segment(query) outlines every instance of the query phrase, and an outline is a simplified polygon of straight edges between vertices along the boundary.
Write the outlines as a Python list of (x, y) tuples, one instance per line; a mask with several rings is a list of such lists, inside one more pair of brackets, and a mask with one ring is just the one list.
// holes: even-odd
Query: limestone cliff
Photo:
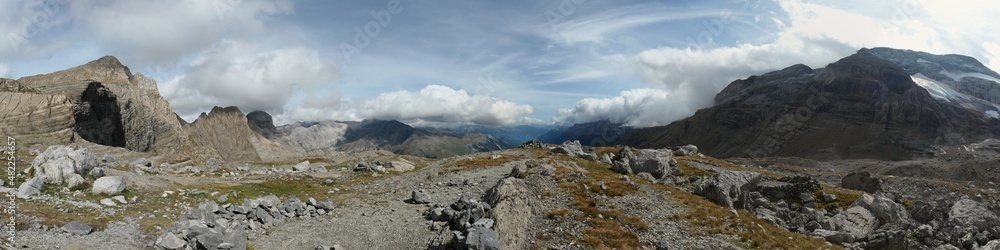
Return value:
[(16, 80), (6, 79), (0, 79), (0, 85), (4, 86), (0, 90), (0, 114), (0, 134), (11, 136), (23, 142), (46, 143), (66, 143), (72, 136), (72, 128), (74, 124), (74, 112), (75, 106), (69, 97), (65, 95), (51, 95), (41, 94)]
[(211, 151), (227, 161), (247, 161), (276, 160), (298, 155), (285, 149), (280, 145), (251, 130), (251, 126), (246, 117), (237, 107), (215, 107), (208, 113), (203, 113), (194, 121), (189, 124), (184, 125), (185, 130), (190, 134), (192, 142), (196, 145)]
[[(188, 138), (166, 100), (161, 97), (157, 91), (155, 81), (140, 74), (133, 75), (129, 69), (112, 56), (107, 56), (80, 66), (48, 74), (24, 77), (17, 81), (43, 96), (61, 96), (76, 104), (74, 112), (78, 113), (82, 112), (92, 114), (76, 117), (89, 118), (96, 118), (90, 115), (119, 113), (124, 147), (136, 151), (148, 151), (160, 153), (176, 153), (183, 149), (187, 143)], [(96, 122), (86, 122), (72, 121), (68, 123), (57, 123), (46, 125), (44, 130), (55, 130), (71, 128), (82, 135), (89, 136), (97, 135), (101, 138), (115, 138), (119, 135), (106, 135), (104, 124), (114, 124), (115, 117), (98, 116)], [(93, 142), (114, 146), (118, 146), (116, 139), (97, 139)], [(87, 101), (83, 99), (89, 87), (93, 93)]]

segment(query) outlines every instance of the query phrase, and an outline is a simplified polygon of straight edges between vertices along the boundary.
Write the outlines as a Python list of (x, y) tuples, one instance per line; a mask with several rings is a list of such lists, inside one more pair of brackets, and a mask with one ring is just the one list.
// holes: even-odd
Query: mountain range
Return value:
[(436, 158), (506, 148), (534, 138), (550, 144), (577, 139), (584, 145), (602, 146), (623, 145), (645, 148), (660, 148), (694, 144), (704, 152), (719, 157), (795, 156), (820, 160), (851, 159), (903, 160), (934, 155), (936, 146), (974, 143), (1000, 135), (1000, 76), (973, 58), (960, 55), (936, 55), (923, 52), (885, 48), (864, 49), (819, 69), (798, 64), (779, 70), (734, 81), (714, 97), (715, 105), (698, 111), (692, 116), (664, 126), (632, 128), (606, 120), (565, 126), (528, 125), (501, 127), (471, 125), (448, 128), (418, 128), (396, 121), (368, 120), (357, 122), (329, 121), (303, 121), (275, 127), (270, 114), (259, 110), (245, 114), (236, 107), (217, 107), (189, 122), (178, 117), (158, 92), (155, 81), (141, 74), (134, 74), (114, 57), (108, 56), (67, 70), (17, 79), (0, 79), (0, 98), (15, 105), (5, 105), (0, 113), (1, 131), (39, 144), (72, 141), (78, 138), (94, 143), (143, 152), (187, 152), (195, 158), (211, 158), (261, 160), (337, 151), (387, 150), (397, 153)]
[(83, 65), (52, 73), (13, 79), (0, 79), (0, 98), (7, 104), (0, 108), (0, 131), (29, 144), (40, 145), (74, 142), (77, 138), (101, 145), (127, 148), (132, 151), (185, 155), (197, 160), (216, 158), (228, 161), (266, 161), (336, 151), (386, 150), (396, 153), (435, 158), (508, 148), (511, 144), (487, 134), (472, 132), (461, 133), (445, 129), (415, 128), (397, 121), (369, 120), (358, 122), (320, 121), (299, 122), (276, 127), (269, 113), (256, 111), (245, 114), (237, 107), (217, 107), (189, 122), (180, 118), (159, 93), (154, 80), (141, 74), (134, 74), (115, 57), (107, 56)]
[(936, 152), (936, 146), (975, 143), (1000, 135), (1000, 76), (973, 58), (960, 55), (935, 55), (923, 52), (885, 48), (860, 49), (854, 54), (818, 69), (799, 64), (779, 70), (734, 81), (714, 97), (715, 105), (698, 111), (690, 117), (662, 126), (643, 128), (630, 128), (604, 120), (554, 129), (539, 138), (546, 142), (555, 143), (566, 140), (579, 140), (585, 145), (595, 145), (594, 141), (645, 148), (660, 148), (694, 144), (707, 154), (719, 157), (795, 156), (819, 160), (854, 159), (900, 160), (931, 156)]

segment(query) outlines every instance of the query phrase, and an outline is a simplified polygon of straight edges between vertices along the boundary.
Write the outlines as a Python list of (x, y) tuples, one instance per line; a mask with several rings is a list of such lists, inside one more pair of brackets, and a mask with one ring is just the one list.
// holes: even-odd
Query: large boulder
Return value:
[(672, 157), (673, 153), (669, 150), (659, 150), (643, 149), (645, 150), (640, 150), (636, 156), (630, 160), (629, 164), (633, 173), (649, 173), (657, 179), (661, 179), (669, 175), (676, 175), (680, 173), (676, 160)]
[(310, 165), (311, 163), (307, 160), (302, 162), (301, 162), (293, 166), (293, 170), (296, 171), (307, 171), (310, 169)]
[(74, 221), (67, 224), (60, 229), (64, 232), (79, 236), (88, 235), (93, 231), (92, 227), (86, 224)]
[(155, 245), (164, 249), (172, 250), (176, 250), (183, 249), (187, 244), (187, 242), (179, 237), (173, 233), (169, 232), (165, 232), (162, 236), (158, 237), (156, 241), (155, 240)]
[(844, 188), (862, 191), (873, 194), (880, 190), (882, 181), (881, 179), (869, 172), (856, 172), (849, 174), (842, 179), (841, 186)]
[(688, 145), (678, 147), (675, 153), (678, 156), (697, 156), (698, 154), (698, 147), (694, 145)]
[(421, 189), (420, 190), (416, 190), (412, 191), (411, 196), (410, 202), (414, 203), (415, 204), (428, 204), (431, 202), (430, 199), (430, 194), (425, 191), (425, 190)]
[(497, 232), (485, 227), (473, 227), (468, 230), (468, 233), (465, 238), (465, 245), (468, 249), (473, 250), (498, 250), (502, 249), (499, 241), (499, 237)]
[(573, 141), (565, 141), (562, 145), (558, 146), (552, 150), (553, 153), (560, 154), (565, 154), (571, 156), (577, 156), (587, 154), (583, 150), (581, 143), (577, 140)]
[(824, 238), (827, 241), (831, 243), (836, 244), (853, 243), (855, 240), (855, 236), (847, 232), (833, 231), (821, 229), (818, 229), (813, 232), (813, 235)]
[(501, 249), (526, 249), (529, 245), (528, 240), (529, 236), (527, 228), (531, 226), (532, 210), (529, 200), (532, 196), (528, 186), (523, 180), (511, 177), (499, 181), (495, 186), (488, 190), (483, 199), (493, 208), (489, 210), (487, 217), (494, 219), (495, 223), (493, 229), (500, 234), (499, 239), (501, 245)]
[(989, 210), (982, 204), (968, 198), (963, 198), (953, 205), (949, 213), (949, 218), (954, 222), (964, 225), (975, 226), (980, 231), (986, 230), (996, 226), (1000, 226), (1000, 218), (993, 212)]
[(19, 198), (27, 198), (34, 195), (39, 194), (41, 191), (42, 186), (44, 182), (41, 177), (35, 177), (28, 180), (21, 184), (17, 190), (16, 196)]
[(115, 195), (121, 193), (125, 189), (126, 185), (126, 181), (124, 177), (118, 176), (106, 176), (98, 179), (93, 183), (92, 188), (92, 194), (100, 194)]
[(149, 159), (143, 158), (138, 158), (131, 163), (131, 165), (134, 169), (143, 170), (149, 170), (151, 169), (153, 164)]
[(903, 205), (895, 202), (881, 194), (877, 194), (874, 196), (867, 194), (863, 194), (850, 206), (859, 206), (868, 210), (883, 223), (891, 223), (889, 222), (906, 224), (913, 221)]
[(877, 218), (868, 210), (860, 206), (853, 206), (829, 219), (831, 222), (836, 227), (837, 231), (849, 233), (856, 239), (862, 239), (866, 237), (878, 228), (879, 222)]
[(88, 148), (83, 148), (76, 150), (66, 146), (56, 145), (48, 148), (42, 153), (31, 163), (36, 177), (41, 177), (45, 183), (61, 185), (67, 182), (75, 175), (86, 175), (90, 170), (98, 165), (97, 157), (90, 152)]
[(756, 185), (752, 182), (759, 179), (760, 173), (744, 171), (733, 171), (723, 170), (719, 173), (707, 178), (703, 183), (696, 187), (695, 193), (704, 197), (720, 205), (728, 207), (733, 207), (735, 200), (738, 200), (743, 192), (748, 192), (751, 186)]

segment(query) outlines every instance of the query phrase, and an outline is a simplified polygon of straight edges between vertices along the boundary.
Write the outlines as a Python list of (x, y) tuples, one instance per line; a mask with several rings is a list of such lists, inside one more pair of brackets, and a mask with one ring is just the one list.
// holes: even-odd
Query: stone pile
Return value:
[(377, 161), (370, 162), (366, 161), (361, 161), (351, 170), (355, 171), (359, 171), (378, 172), (386, 172), (386, 165), (390, 164), (392, 163), (384, 163)]
[(521, 144), (518, 148), (525, 149), (539, 149), (544, 148), (544, 144), (537, 140), (532, 139)]
[(493, 228), (495, 223), (493, 219), (485, 218), (491, 207), (488, 203), (469, 198), (463, 197), (448, 206), (435, 205), (425, 213), (425, 217), (429, 220), (437, 222), (447, 222), (454, 238), (452, 240), (456, 249), (500, 249), (499, 237), (497, 233)]
[(291, 218), (310, 218), (329, 214), (333, 207), (332, 201), (328, 200), (321, 202), (311, 198), (303, 201), (291, 195), (282, 202), (276, 195), (269, 195), (261, 198), (245, 200), (242, 205), (226, 204), (220, 206), (215, 201), (207, 201), (194, 208), (190, 209), (155, 241), (155, 246), (162, 249), (246, 249), (247, 241), (254, 239), (272, 227), (279, 226)]

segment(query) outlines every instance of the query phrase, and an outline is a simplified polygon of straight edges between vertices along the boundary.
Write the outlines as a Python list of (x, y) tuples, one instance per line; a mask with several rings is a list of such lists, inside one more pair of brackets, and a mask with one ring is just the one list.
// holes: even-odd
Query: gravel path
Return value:
[(108, 225), (106, 229), (84, 236), (73, 236), (69, 234), (61, 232), (59, 228), (47, 230), (39, 230), (19, 231), (17, 237), (17, 246), (26, 249), (68, 249), (67, 247), (72, 244), (78, 246), (86, 246), (82, 249), (122, 250), (143, 249), (145, 246), (144, 237), (140, 232), (139, 227), (136, 223), (128, 222), (113, 222)]
[(479, 198), (510, 171), (513, 162), (499, 166), (454, 172), (441, 166), (449, 160), (442, 160), (415, 171), (378, 180), (374, 183), (352, 187), (353, 191), (367, 193), (360, 199), (350, 199), (344, 204), (337, 204), (332, 216), (327, 216), (314, 220), (292, 220), (250, 243), (257, 249), (311, 249), (321, 245), (331, 246), (339, 245), (348, 249), (426, 249), (437, 233), (430, 230), (430, 225), (423, 215), (428, 206), (407, 203), (404, 201), (410, 198), (412, 190), (425, 189), (431, 196), (431, 204), (450, 204), (463, 195)]

